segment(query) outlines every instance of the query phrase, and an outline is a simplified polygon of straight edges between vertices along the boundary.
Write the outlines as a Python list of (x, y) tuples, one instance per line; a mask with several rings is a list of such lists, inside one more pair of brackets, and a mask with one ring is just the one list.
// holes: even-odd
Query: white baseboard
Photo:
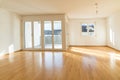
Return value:
[(107, 45), (69, 45), (69, 47), (107, 47)]

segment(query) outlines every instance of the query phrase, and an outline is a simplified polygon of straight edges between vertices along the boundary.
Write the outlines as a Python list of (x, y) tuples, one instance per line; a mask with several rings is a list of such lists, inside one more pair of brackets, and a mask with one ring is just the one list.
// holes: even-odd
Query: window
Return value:
[(82, 35), (85, 36), (94, 36), (95, 34), (94, 27), (95, 29), (95, 24), (91, 23), (85, 23), (81, 25), (82, 31)]
[(82, 24), (82, 35), (88, 35), (88, 30), (87, 26), (89, 25), (86, 24)]

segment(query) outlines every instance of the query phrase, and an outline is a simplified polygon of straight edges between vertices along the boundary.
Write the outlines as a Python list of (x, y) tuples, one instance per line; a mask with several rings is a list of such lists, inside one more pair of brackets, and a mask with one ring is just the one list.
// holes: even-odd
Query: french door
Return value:
[(57, 50), (55, 49), (59, 50), (57, 49), (62, 50), (63, 48), (63, 36), (62, 25), (62, 21), (60, 20), (53, 21), (47, 20), (49, 21), (45, 20), (43, 21), (37, 20), (39, 21), (24, 21), (24, 49), (29, 50), (37, 50), (35, 49), (42, 50)]

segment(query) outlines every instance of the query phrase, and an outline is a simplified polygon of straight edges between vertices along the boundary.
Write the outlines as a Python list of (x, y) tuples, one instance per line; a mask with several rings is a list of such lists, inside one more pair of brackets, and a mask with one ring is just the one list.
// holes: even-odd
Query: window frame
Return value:
[[(81, 36), (84, 36), (95, 37), (96, 33), (96, 22), (81, 22), (80, 25), (81, 32)], [(86, 33), (88, 34), (85, 35), (83, 34), (82, 29), (82, 24), (87, 24), (87, 32)], [(93, 35), (90, 35), (89, 29), (90, 30), (89, 26), (90, 24), (94, 24), (94, 31)]]

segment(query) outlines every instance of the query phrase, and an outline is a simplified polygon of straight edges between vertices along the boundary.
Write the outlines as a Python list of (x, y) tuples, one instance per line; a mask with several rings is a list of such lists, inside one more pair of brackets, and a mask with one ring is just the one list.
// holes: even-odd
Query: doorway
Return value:
[(25, 22), (24, 20), (24, 27), (23, 25), (24, 29), (23, 27), (24, 34), (23, 37), (24, 35), (23, 43), (24, 41), (23, 48), (25, 50), (63, 50), (64, 44), (63, 46), (64, 41), (63, 43), (64, 39), (63, 41), (64, 38), (63, 33), (63, 24), (62, 20), (41, 20), (43, 21), (38, 20), (34, 20), (30, 21), (26, 20)]

